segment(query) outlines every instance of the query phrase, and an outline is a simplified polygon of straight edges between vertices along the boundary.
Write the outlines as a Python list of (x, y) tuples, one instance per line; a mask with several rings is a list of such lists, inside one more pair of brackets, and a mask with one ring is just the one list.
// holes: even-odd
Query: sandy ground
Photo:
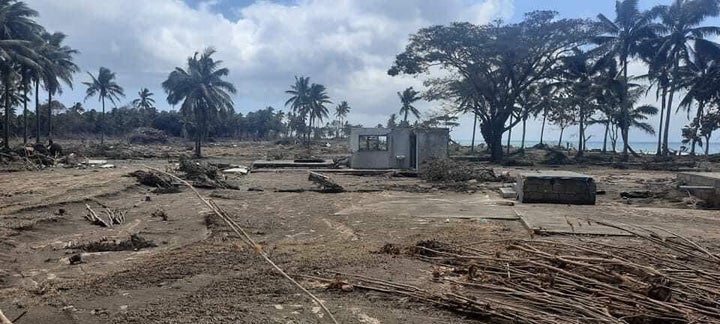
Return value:
[[(163, 168), (169, 160), (151, 159), (142, 161), (116, 161), (116, 169), (53, 169), (0, 174), (0, 308), (11, 319), (27, 311), (16, 323), (305, 323), (328, 322), (318, 307), (259, 258), (214, 217), (207, 217), (209, 210), (187, 190), (174, 194), (153, 194), (125, 174), (148, 165)], [(498, 196), (497, 183), (479, 184), (467, 193), (438, 190), (418, 179), (333, 175), (334, 180), (355, 192), (328, 194), (313, 192), (276, 192), (276, 189), (313, 189), (305, 171), (260, 172), (230, 179), (241, 190), (202, 190), (202, 194), (213, 199), (256, 239), (275, 262), (320, 297), (341, 323), (466, 323), (474, 320), (408, 299), (358, 290), (350, 292), (330, 291), (303, 276), (330, 276), (335, 273), (353, 273), (425, 287), (432, 281), (432, 265), (407, 256), (376, 253), (385, 243), (412, 247), (417, 241), (430, 239), (460, 244), (491, 239), (528, 236), (527, 222), (520, 221), (525, 214), (532, 226), (551, 228), (589, 218), (645, 226), (659, 226), (715, 246), (720, 242), (720, 212), (691, 209), (682, 193), (673, 191), (674, 174), (670, 172), (577, 168), (573, 170), (593, 175), (606, 194), (599, 196), (597, 206), (517, 205)], [(81, 253), (83, 263), (70, 265), (69, 257), (81, 252), (73, 248), (88, 243), (128, 239), (134, 233), (158, 246), (137, 250)], [(85, 220), (86, 205), (98, 211), (105, 207), (127, 210), (124, 224), (104, 229)], [(245, 164), (256, 158), (264, 158), (261, 151), (248, 152), (247, 147), (224, 146), (207, 150), (217, 159)], [(662, 194), (660, 199), (620, 199), (619, 191), (648, 190)], [(613, 237), (612, 244), (634, 244), (633, 238)], [(157, 217), (161, 210), (168, 218)], [(517, 173), (524, 169), (506, 169)]]

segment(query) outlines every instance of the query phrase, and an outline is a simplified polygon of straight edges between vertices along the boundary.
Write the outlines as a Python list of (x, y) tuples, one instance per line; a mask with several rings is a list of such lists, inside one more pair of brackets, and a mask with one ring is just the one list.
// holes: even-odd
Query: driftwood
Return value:
[(689, 239), (660, 228), (656, 229), (674, 236), (663, 240), (657, 232), (645, 228), (588, 220), (591, 222), (623, 230), (646, 242), (636, 241), (641, 245), (628, 247), (594, 241), (577, 241), (571, 242), (516, 239), (492, 240), (461, 245), (456, 245), (433, 241), (422, 241), (406, 250), (410, 256), (434, 264), (431, 281), (442, 285), (442, 289), (423, 288), (354, 274), (336, 274), (334, 278), (308, 278), (328, 283), (328, 289), (345, 286), (391, 294), (430, 304), (492, 323), (525, 323), (540, 324), (573, 323), (720, 323), (720, 302), (717, 298), (720, 287), (717, 263), (720, 257), (717, 253)]
[(346, 190), (342, 186), (338, 184), (331, 178), (325, 175), (315, 172), (310, 171), (308, 179), (309, 180), (317, 184), (322, 188), (322, 192), (335, 193), (343, 192)]
[(95, 225), (98, 225), (104, 227), (110, 227), (124, 223), (127, 212), (126, 210), (123, 210), (107, 208), (103, 211), (107, 220), (107, 221), (102, 218), (86, 203), (86, 208), (88, 212), (85, 217), (88, 221)]

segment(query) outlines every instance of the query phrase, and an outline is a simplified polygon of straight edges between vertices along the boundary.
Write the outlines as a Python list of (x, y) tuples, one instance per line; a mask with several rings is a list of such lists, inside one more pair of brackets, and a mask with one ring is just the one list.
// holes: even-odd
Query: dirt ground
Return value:
[[(329, 322), (321, 309), (247, 247), (188, 190), (171, 194), (154, 194), (126, 174), (150, 166), (162, 169), (174, 165), (172, 159), (150, 158), (142, 160), (109, 161), (117, 168), (49, 168), (41, 170), (0, 173), (0, 308), (7, 317), (19, 323), (302, 323)], [(200, 190), (228, 212), (278, 264), (324, 302), (340, 323), (469, 323), (477, 320), (406, 298), (357, 289), (347, 292), (331, 290), (307, 276), (330, 277), (337, 273), (357, 274), (426, 288), (432, 283), (433, 265), (402, 254), (377, 253), (386, 243), (408, 248), (425, 239), (460, 244), (494, 239), (530, 236), (521, 215), (562, 215), (563, 219), (599, 218), (619, 223), (669, 228), (677, 233), (715, 247), (720, 245), (720, 212), (696, 209), (695, 202), (674, 188), (674, 172), (625, 170), (575, 166), (562, 169), (592, 174), (603, 192), (595, 206), (524, 205), (500, 197), (497, 189), (502, 183), (474, 183), (462, 191), (441, 189), (416, 178), (334, 174), (330, 175), (350, 191), (334, 194), (315, 192), (305, 170), (255, 171), (246, 176), (229, 176), (228, 181), (239, 186), (240, 190)], [(252, 160), (268, 158), (267, 148), (244, 144), (210, 145), (207, 160), (249, 165)], [(87, 207), (96, 211), (125, 210), (125, 222), (107, 229), (86, 221)], [(156, 245), (117, 251), (102, 251), (103, 243), (130, 242), (132, 234)], [(619, 196), (622, 191), (651, 191), (653, 197), (624, 199)], [(632, 237), (612, 237), (612, 244), (638, 244)], [(519, 172), (535, 168), (499, 168), (495, 171)], [(278, 192), (278, 189), (291, 189), (304, 192)], [(566, 236), (550, 236), (549, 239), (566, 240)]]

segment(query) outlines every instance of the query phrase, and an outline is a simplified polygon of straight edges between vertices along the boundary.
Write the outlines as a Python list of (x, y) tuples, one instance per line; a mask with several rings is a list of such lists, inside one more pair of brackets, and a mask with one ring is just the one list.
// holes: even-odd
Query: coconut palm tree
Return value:
[(311, 131), (316, 123), (314, 122), (322, 123), (323, 119), (328, 117), (329, 112), (326, 104), (332, 104), (327, 93), (325, 85), (313, 83), (310, 87), (307, 99), (309, 107), (309, 113), (310, 129)]
[[(72, 89), (73, 74), (80, 70), (73, 61), (73, 56), (80, 52), (62, 44), (67, 35), (60, 32), (50, 33), (45, 32), (42, 35), (45, 45), (42, 50), (42, 55), (45, 61), (42, 74), (45, 88), (48, 93), (48, 102), (52, 102), (52, 98), (54, 94), (62, 94), (62, 89), (61, 84), (63, 83)], [(52, 138), (52, 110), (48, 110), (48, 138)]]
[(348, 113), (350, 113), (350, 105), (348, 105), (347, 101), (342, 100), (340, 103), (336, 108), (335, 106), (335, 117), (337, 117), (337, 128), (336, 132), (337, 132), (336, 137), (340, 137), (340, 129), (344, 123)]
[(155, 95), (146, 88), (142, 88), (138, 93), (138, 98), (134, 100), (133, 99), (132, 105), (137, 108), (144, 109), (149, 109), (154, 108), (155, 101), (151, 96)]
[(661, 25), (659, 29), (661, 36), (657, 53), (657, 57), (667, 64), (667, 68), (670, 76), (668, 95), (665, 112), (665, 124), (663, 136), (662, 150), (664, 154), (669, 154), (668, 142), (669, 138), (670, 115), (673, 107), (674, 94), (682, 88), (681, 67), (690, 63), (694, 55), (693, 48), (694, 44), (710, 42), (704, 38), (710, 35), (720, 35), (720, 27), (699, 26), (708, 18), (718, 16), (720, 12), (720, 3), (715, 0), (675, 0), (669, 5), (659, 5), (652, 9), (652, 13), (660, 19)]
[(421, 99), (419, 92), (414, 90), (413, 87), (409, 87), (402, 92), (396, 92), (400, 100), (402, 105), (399, 111), (400, 114), (404, 116), (403, 121), (404, 127), (409, 125), (407, 121), (409, 113), (415, 116), (415, 118), (419, 118), (420, 114), (419, 110), (412, 104)]
[[(656, 37), (657, 24), (653, 23), (654, 13), (649, 11), (641, 12), (638, 8), (638, 0), (621, 0), (616, 2), (616, 18), (612, 21), (602, 14), (598, 14), (599, 26), (602, 34), (594, 38), (594, 42), (599, 45), (596, 51), (600, 51), (606, 55), (617, 58), (620, 69), (619, 73), (622, 77), (622, 87), (619, 93), (621, 113), (625, 115), (629, 114), (629, 91), (628, 64), (631, 59), (641, 53), (648, 42)], [(623, 150), (623, 158), (627, 158), (627, 140)], [(627, 130), (628, 124), (623, 128)]]
[(100, 126), (101, 130), (101, 144), (104, 144), (105, 112), (105, 102), (107, 98), (114, 106), (120, 98), (125, 96), (123, 88), (115, 82), (115, 73), (104, 67), (100, 67), (97, 77), (88, 72), (88, 74), (91, 78), (91, 82), (83, 82), (87, 87), (85, 100), (91, 97), (98, 96), (99, 101), (102, 103), (102, 109)]
[(3, 141), (5, 147), (9, 148), (10, 117), (12, 114), (12, 102), (11, 98), (15, 95), (11, 91), (16, 91), (17, 75), (17, 71), (20, 65), (34, 66), (38, 65), (37, 60), (38, 56), (31, 45), (32, 40), (37, 39), (37, 35), (43, 28), (33, 20), (38, 14), (36, 11), (28, 7), (25, 3), (11, 0), (0, 1), (0, 72), (2, 79), (0, 82), (3, 86), (5, 99), (4, 102), (5, 113)]
[(344, 123), (344, 120), (347, 116), (351, 109), (352, 108), (348, 105), (347, 101), (341, 101), (341, 102), (336, 108), (335, 113), (335, 117), (336, 115), (338, 122), (337, 133), (339, 136), (340, 130), (340, 129)]
[[(289, 105), (294, 113), (304, 122), (305, 119), (309, 117), (309, 111), (310, 107), (309, 103), (310, 85), (309, 77), (300, 76), (300, 77), (295, 76), (295, 83), (291, 85), (290, 89), (285, 91), (286, 94), (290, 94), (292, 96), (285, 102), (285, 106)], [(303, 132), (303, 137), (306, 137), (306, 132)]]
[(230, 95), (238, 92), (233, 84), (223, 79), (229, 75), (229, 69), (221, 67), (222, 61), (216, 60), (212, 57), (217, 51), (213, 48), (207, 48), (201, 53), (197, 52), (187, 59), (187, 64), (186, 68), (177, 67), (169, 75), (166, 81), (161, 84), (168, 95), (167, 101), (172, 105), (182, 102), (180, 110), (185, 116), (192, 116), (196, 125), (195, 140), (195, 157), (202, 157), (201, 145), (209, 129), (209, 123), (219, 111), (233, 109), (233, 102)]

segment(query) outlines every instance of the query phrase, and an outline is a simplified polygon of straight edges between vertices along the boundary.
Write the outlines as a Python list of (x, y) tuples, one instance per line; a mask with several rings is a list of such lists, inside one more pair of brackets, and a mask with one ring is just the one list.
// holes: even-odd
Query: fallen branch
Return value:
[(99, 217), (95, 211), (87, 204), (86, 203), (86, 208), (88, 212), (85, 216), (86, 219), (91, 223), (95, 225), (99, 225), (103, 227), (111, 227), (112, 225)]
[(278, 272), (312, 299), (316, 303), (319, 305), (332, 321), (333, 323), (338, 324), (338, 322), (333, 315), (322, 302), (322, 301), (292, 278), (285, 271), (272, 261), (259, 244), (254, 241), (243, 228), (238, 225), (225, 211), (215, 204), (212, 200), (204, 198), (190, 183), (172, 174), (144, 165), (142, 166), (153, 171), (168, 175), (178, 181), (190, 188), (201, 201), (207, 206), (231, 228), (242, 240), (258, 254)]

